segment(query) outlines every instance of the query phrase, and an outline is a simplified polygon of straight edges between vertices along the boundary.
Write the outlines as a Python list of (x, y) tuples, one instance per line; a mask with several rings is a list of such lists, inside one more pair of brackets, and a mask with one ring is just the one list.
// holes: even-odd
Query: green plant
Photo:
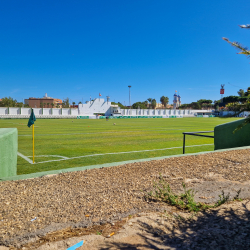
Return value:
[(239, 195), (241, 191), (241, 187), (238, 191), (235, 192), (237, 193), (233, 199), (234, 200), (238, 201), (242, 201), (243, 200), (239, 198)]
[(203, 204), (199, 202), (198, 203), (194, 201), (194, 199), (195, 193), (193, 189), (191, 189), (187, 190), (186, 187), (185, 183), (182, 183), (182, 185), (184, 190), (184, 194), (181, 194), (180, 196), (182, 200), (183, 200), (186, 207), (189, 211), (199, 212), (197, 211), (203, 210), (209, 208), (209, 205)]
[(161, 175), (160, 174), (160, 178), (159, 183), (154, 183), (153, 188), (154, 186), (154, 191), (152, 191), (148, 193), (147, 198), (152, 198), (168, 203), (173, 206), (176, 206), (182, 209), (186, 209), (190, 211), (191, 212), (197, 212), (201, 210), (203, 210), (210, 207), (209, 205), (203, 204), (199, 202), (195, 202), (194, 199), (195, 192), (191, 189), (187, 190), (185, 185), (183, 182), (182, 184), (184, 191), (184, 193), (179, 195), (174, 193), (171, 189), (169, 184), (168, 184), (166, 180), (165, 181)]
[[(170, 187), (166, 180), (165, 181), (160, 173), (160, 179), (158, 183), (153, 183), (155, 184), (153, 186), (154, 190), (149, 192), (146, 196), (147, 199), (154, 199), (165, 202), (173, 206), (175, 206), (181, 209), (186, 209), (191, 212), (199, 212), (200, 210), (204, 210), (210, 208), (215, 208), (229, 201), (229, 197), (230, 193), (229, 192), (226, 196), (224, 192), (223, 190), (221, 195), (219, 195), (219, 200), (213, 205), (208, 205), (203, 203), (197, 202), (196, 203), (194, 199), (195, 193), (193, 189), (191, 189), (187, 190), (186, 187), (185, 183), (182, 183), (183, 189), (184, 189), (184, 193), (178, 195), (173, 192)], [(236, 196), (232, 199), (235, 200), (240, 200), (239, 195), (241, 191), (241, 190), (242, 189), (238, 190)]]
[(229, 200), (229, 197), (230, 193), (228, 193), (225, 197), (225, 194), (223, 190), (222, 191), (222, 195), (219, 195), (219, 199), (215, 204), (213, 207), (217, 207), (225, 203)]
[[(229, 202), (229, 198), (230, 194), (229, 192), (226, 196), (223, 190), (221, 195), (219, 195), (219, 199), (215, 204), (213, 207), (217, 207), (227, 202), (228, 200)], [(243, 200), (239, 198), (239, 195), (241, 191), (241, 187), (237, 192), (236, 190), (236, 194), (232, 200), (235, 201), (240, 201)]]
[(96, 233), (97, 235), (101, 235), (102, 233), (98, 231)]

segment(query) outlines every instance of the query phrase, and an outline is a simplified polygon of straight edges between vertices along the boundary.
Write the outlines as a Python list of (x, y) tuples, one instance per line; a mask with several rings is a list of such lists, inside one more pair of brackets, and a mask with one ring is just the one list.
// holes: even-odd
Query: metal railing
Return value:
[(211, 133), (215, 131), (199, 131), (197, 132), (183, 132), (183, 154), (185, 154), (185, 136), (188, 135), (198, 136), (205, 137), (214, 138), (214, 136), (204, 135), (199, 134), (202, 133)]

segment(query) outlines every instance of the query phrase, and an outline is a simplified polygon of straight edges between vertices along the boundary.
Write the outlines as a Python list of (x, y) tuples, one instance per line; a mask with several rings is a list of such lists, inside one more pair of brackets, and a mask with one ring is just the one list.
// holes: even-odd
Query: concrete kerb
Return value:
[(143, 162), (156, 160), (160, 160), (169, 158), (182, 157), (194, 155), (199, 155), (211, 153), (224, 152), (232, 150), (250, 149), (250, 146), (246, 146), (244, 147), (240, 147), (234, 148), (224, 149), (213, 151), (208, 151), (196, 153), (183, 154), (167, 156), (158, 157), (150, 158), (139, 159), (126, 161), (109, 163), (94, 165), (79, 167), (56, 170), (55, 170), (40, 172), (29, 174), (23, 175), (19, 175), (1, 178), (0, 181), (10, 181), (21, 180), (26, 179), (37, 178), (50, 175), (65, 173), (70, 172), (80, 171), (93, 169), (97, 168), (101, 168), (117, 166), (122, 165), (139, 162)]

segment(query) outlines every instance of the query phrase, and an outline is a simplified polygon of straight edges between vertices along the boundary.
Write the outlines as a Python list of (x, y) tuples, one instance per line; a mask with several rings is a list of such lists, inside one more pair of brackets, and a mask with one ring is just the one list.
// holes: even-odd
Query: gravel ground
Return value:
[[(69, 227), (76, 228), (89, 227), (94, 224), (98, 225), (117, 221), (130, 215), (153, 211), (170, 211), (168, 206), (164, 204), (147, 202), (144, 198), (145, 193), (152, 188), (153, 181), (158, 180), (160, 172), (174, 190), (180, 191), (182, 182), (186, 182), (188, 186), (197, 190), (196, 199), (208, 203), (214, 202), (218, 197), (220, 191), (230, 192), (232, 198), (241, 187), (241, 198), (250, 198), (250, 158), (249, 149), (210, 153), (194, 156), (177, 157), (160, 160), (128, 164), (114, 167), (81, 171), (25, 180), (0, 182), (0, 246), (7, 246), (13, 249), (20, 248), (25, 244), (37, 241), (51, 232), (64, 229)], [(187, 248), (192, 247), (191, 243), (199, 241), (204, 233), (198, 232), (201, 225), (213, 233), (210, 238), (215, 241), (213, 249), (219, 246), (213, 235), (223, 229), (230, 228), (225, 222), (232, 219), (223, 218), (222, 224), (219, 216), (213, 216), (212, 223), (218, 226), (217, 230), (205, 227), (212, 218), (207, 212), (203, 220), (200, 216), (197, 223), (192, 221), (192, 229), (197, 232), (190, 243), (186, 243), (185, 238), (175, 242), (178, 238), (175, 234), (165, 239), (160, 233), (161, 240), (173, 247), (183, 247), (178, 245), (184, 243)], [(237, 215), (240, 224), (232, 223), (236, 227), (233, 234), (223, 235), (221, 240), (233, 239), (242, 240), (246, 237), (250, 238), (249, 229), (249, 213), (244, 213), (242, 218)], [(191, 227), (189, 222), (182, 227)], [(197, 243), (194, 248), (201, 246)], [(236, 247), (228, 249), (240, 249)]]

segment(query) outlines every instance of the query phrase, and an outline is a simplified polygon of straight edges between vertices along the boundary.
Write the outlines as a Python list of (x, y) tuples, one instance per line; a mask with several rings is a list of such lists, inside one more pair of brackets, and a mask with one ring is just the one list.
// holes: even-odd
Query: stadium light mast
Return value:
[(128, 86), (129, 90), (129, 100), (130, 112), (130, 116), (131, 114), (131, 94), (130, 93), (131, 85)]
[(131, 96), (130, 92), (131, 86), (129, 84), (128, 88), (129, 86), (129, 105), (131, 109)]

